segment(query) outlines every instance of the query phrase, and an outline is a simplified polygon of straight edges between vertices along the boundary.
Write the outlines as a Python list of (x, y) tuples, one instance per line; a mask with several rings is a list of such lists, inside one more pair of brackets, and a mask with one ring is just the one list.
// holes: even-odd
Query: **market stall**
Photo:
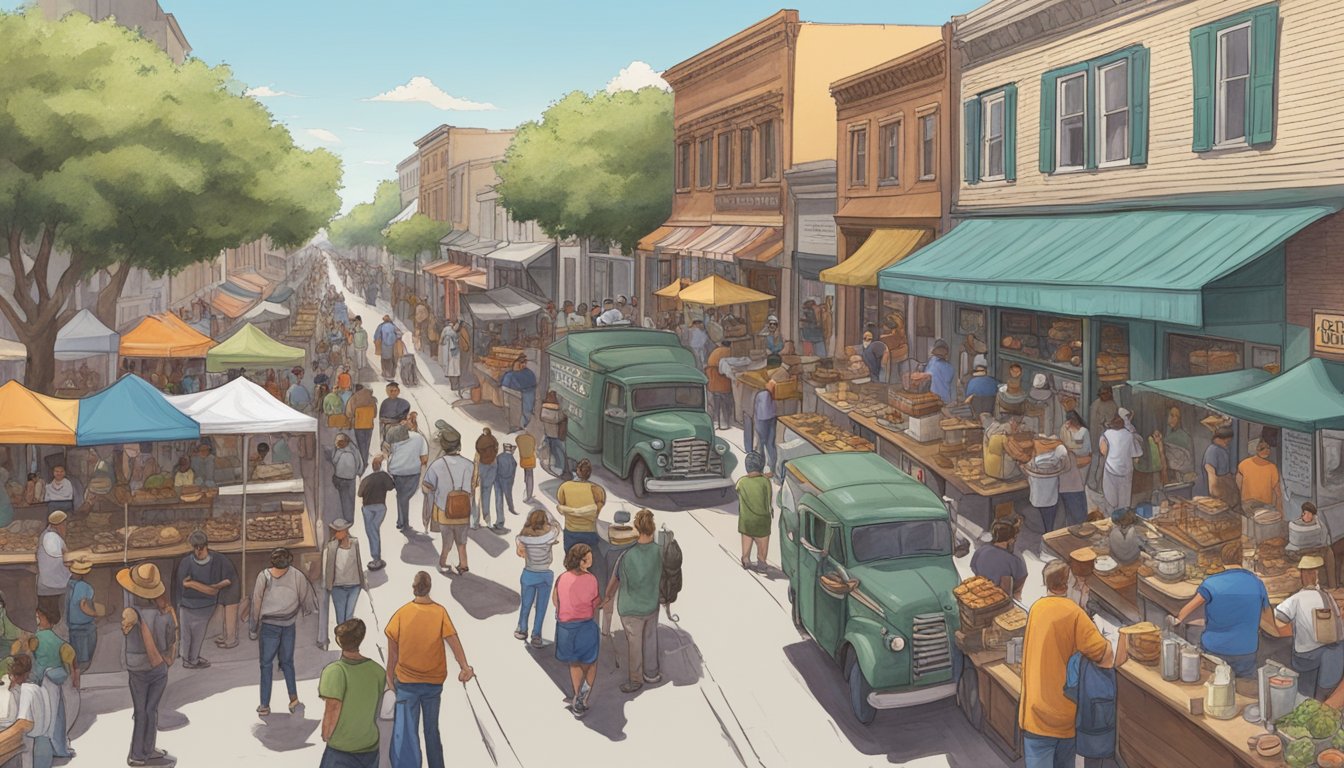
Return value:
[(81, 310), (58, 331), (54, 352), (58, 363), (56, 380), (58, 384), (57, 394), (63, 397), (79, 397), (98, 390), (115, 377), (116, 365), (120, 336), (101, 322), (88, 308)]
[(265, 324), (290, 318), (291, 314), (290, 310), (282, 304), (268, 300), (258, 304), (243, 315), (242, 319), (252, 324)]
[(121, 336), (118, 348), (123, 372), (137, 373), (160, 389), (166, 391), (178, 388), (183, 377), (196, 376), (198, 389), (204, 389), (204, 359), (208, 350), (215, 346), (216, 342), (198, 331), (172, 313), (159, 313), (146, 317), (132, 329)]
[(26, 346), (18, 341), (0, 338), (0, 378), (9, 379), (18, 379), (23, 377), (27, 356)]
[(504, 375), (512, 369), (519, 356), (526, 354), (528, 361), (528, 366), (536, 374), (538, 355), (535, 350), (497, 345), (488, 348), (487, 353), (483, 356), (475, 358), (472, 366), (477, 378), (480, 391), (480, 401), (487, 402), (501, 408), (506, 407), (505, 391), (501, 384)]
[(206, 371), (213, 373), (223, 372), (233, 368), (285, 369), (306, 363), (306, 353), (304, 349), (285, 345), (272, 339), (251, 323), (247, 323), (230, 337), (208, 351), (206, 355)]
[(754, 350), (763, 349), (763, 339), (757, 335), (760, 329), (751, 328), (743, 319), (746, 307), (763, 302), (777, 301), (775, 296), (740, 285), (719, 275), (715, 274), (686, 286), (678, 292), (677, 297), (683, 305), (686, 325), (695, 320), (702, 320), (711, 339), (716, 343), (727, 340), (732, 346), (732, 355), (737, 356), (747, 356)]
[(475, 349), (482, 349), (497, 345), (504, 345), (531, 350), (540, 348), (541, 338), (533, 318), (544, 312), (548, 300), (514, 287), (502, 287), (479, 293), (470, 293), (462, 296), (461, 300), (466, 312), (473, 318)]
[(778, 422), (785, 428), (784, 441), (788, 442), (795, 436), (804, 440), (821, 453), (854, 452), (870, 452), (874, 450), (874, 445), (866, 439), (852, 435), (847, 425), (840, 425), (819, 414), (796, 414), (778, 417)]

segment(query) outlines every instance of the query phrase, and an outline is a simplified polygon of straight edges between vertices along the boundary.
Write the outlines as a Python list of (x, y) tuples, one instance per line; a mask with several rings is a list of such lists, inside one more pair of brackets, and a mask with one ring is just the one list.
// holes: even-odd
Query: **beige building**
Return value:
[(419, 211), (438, 221), (465, 222), (468, 191), (466, 178), (459, 172), (455, 184), (450, 184), (449, 170), (471, 161), (502, 156), (515, 134), (512, 130), (492, 130), (441, 125), (415, 142), (419, 159)]
[(418, 200), (420, 185), (420, 156), (417, 151), (397, 164), (397, 170), (401, 204), (405, 207)]
[(157, 0), (39, 0), (38, 4), (45, 16), (52, 19), (59, 19), (72, 12), (83, 14), (98, 22), (113, 16), (121, 26), (138, 30), (142, 36), (152, 41), (165, 51), (175, 63), (183, 63), (192, 50), (173, 14), (164, 12)]

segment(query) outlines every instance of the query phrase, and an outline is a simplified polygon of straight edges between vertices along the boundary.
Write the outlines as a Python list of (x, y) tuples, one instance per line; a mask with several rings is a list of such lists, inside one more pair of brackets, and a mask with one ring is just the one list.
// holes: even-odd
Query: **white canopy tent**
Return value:
[(0, 338), (0, 361), (22, 361), (26, 360), (27, 354), (26, 346), (20, 342), (12, 340)]
[(269, 322), (290, 317), (291, 313), (289, 309), (283, 305), (268, 301), (263, 301), (243, 315), (243, 320), (256, 324)]
[(88, 308), (81, 310), (58, 331), (54, 350), (56, 359), (60, 361), (71, 361), (103, 356), (107, 364), (102, 372), (105, 382), (110, 383), (116, 379), (116, 362), (119, 349), (120, 335), (101, 322)]

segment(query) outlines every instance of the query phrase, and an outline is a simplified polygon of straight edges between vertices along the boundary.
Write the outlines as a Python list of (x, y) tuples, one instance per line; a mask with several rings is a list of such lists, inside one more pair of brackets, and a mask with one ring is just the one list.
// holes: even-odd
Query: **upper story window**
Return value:
[(866, 126), (850, 127), (849, 136), (849, 186), (865, 186), (867, 182), (868, 148), (868, 132)]
[(964, 140), (963, 165), (963, 177), (967, 184), (996, 180), (1016, 181), (1016, 120), (1017, 88), (1015, 84), (1008, 84), (976, 95), (963, 102), (963, 117), (962, 132)]
[(755, 156), (754, 151), (754, 128), (747, 127), (739, 130), (739, 155), (740, 159), (739, 184), (744, 185), (750, 185), (754, 183)]
[(1141, 165), (1147, 162), (1148, 125), (1147, 112), (1149, 51), (1141, 46), (1133, 46), (1094, 59), (1047, 72), (1042, 75), (1039, 168), (1042, 173), (1087, 169), (1119, 165)]
[(932, 180), (936, 178), (937, 153), (937, 113), (925, 115), (919, 118), (920, 132), (920, 180)]
[(716, 186), (721, 187), (727, 187), (731, 185), (732, 152), (732, 132), (723, 132), (718, 135), (717, 140)]
[(1273, 143), (1275, 135), (1275, 91), (1277, 75), (1278, 6), (1271, 3), (1191, 30), (1193, 89), (1193, 149), (1197, 152), (1233, 147)]
[(1005, 125), (1006, 99), (1002, 92), (985, 98), (981, 105), (984, 113), (981, 151), (983, 180), (1004, 179), (1005, 157)]
[(677, 144), (676, 187), (679, 190), (689, 189), (691, 183), (690, 179), (691, 175), (691, 156), (690, 145), (687, 141)]
[(711, 186), (713, 165), (713, 146), (711, 137), (704, 137), (698, 141), (697, 174), (697, 186), (701, 188), (707, 188)]
[(774, 181), (779, 179), (779, 164), (777, 140), (777, 121), (771, 120), (760, 124), (759, 129), (760, 134), (761, 170), (761, 181)]
[(879, 129), (879, 174), (878, 181), (880, 185), (893, 185), (899, 183), (901, 121), (897, 120), (882, 124)]

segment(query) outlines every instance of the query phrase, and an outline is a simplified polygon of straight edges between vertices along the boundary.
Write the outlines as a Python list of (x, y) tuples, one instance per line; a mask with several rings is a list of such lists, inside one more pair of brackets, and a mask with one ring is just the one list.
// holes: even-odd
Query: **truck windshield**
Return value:
[(854, 529), (851, 537), (853, 558), (857, 563), (914, 556), (951, 555), (951, 533), (947, 521), (938, 519), (883, 523), (862, 526)]
[(702, 385), (671, 385), (636, 388), (632, 395), (633, 408), (637, 412), (645, 412), (672, 409), (682, 409), (703, 410), (705, 406), (705, 395)]

